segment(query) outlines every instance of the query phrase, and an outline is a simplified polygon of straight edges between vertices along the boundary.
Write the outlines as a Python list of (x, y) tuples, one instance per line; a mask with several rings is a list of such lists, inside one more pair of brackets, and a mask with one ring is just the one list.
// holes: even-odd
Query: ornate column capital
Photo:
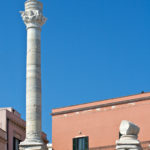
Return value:
[(42, 3), (36, 0), (27, 0), (25, 3), (25, 11), (20, 11), (22, 18), (24, 22), (27, 27), (27, 29), (32, 27), (39, 28), (45, 23), (47, 19), (43, 16), (42, 11), (43, 7)]
[(27, 28), (34, 27), (41, 27), (44, 23), (45, 25), (46, 20), (47, 20), (39, 10), (29, 10), (25, 11), (22, 11), (20, 12), (23, 20), (25, 24), (27, 27)]

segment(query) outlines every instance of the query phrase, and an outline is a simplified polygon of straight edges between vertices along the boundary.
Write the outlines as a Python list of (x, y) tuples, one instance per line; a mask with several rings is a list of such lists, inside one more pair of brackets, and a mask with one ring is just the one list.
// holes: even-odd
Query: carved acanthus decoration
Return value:
[(47, 20), (39, 10), (30, 10), (26, 11), (22, 11), (20, 12), (23, 20), (26, 25), (30, 24), (34, 24), (40, 26), (42, 26), (46, 21)]

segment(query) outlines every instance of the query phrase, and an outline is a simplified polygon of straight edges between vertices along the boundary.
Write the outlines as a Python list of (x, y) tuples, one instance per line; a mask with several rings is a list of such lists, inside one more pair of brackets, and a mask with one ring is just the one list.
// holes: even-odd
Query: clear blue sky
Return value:
[[(65, 0), (43, 0), (44, 8), (44, 15), (49, 19), (42, 29), (42, 105), (43, 111), (42, 115), (43, 119), (42, 125), (44, 131), (48, 134), (48, 138), (51, 139), (51, 118), (50, 113), (52, 108), (60, 107), (88, 102), (139, 93), (143, 91), (147, 92), (150, 91), (150, 10), (150, 0)], [(24, 0), (5, 0), (1, 2), (0, 9), (0, 88), (0, 107), (13, 107), (20, 112), (23, 118), (25, 119), (25, 84), (26, 50), (26, 32), (25, 27), (19, 13), (20, 10), (24, 10)]]

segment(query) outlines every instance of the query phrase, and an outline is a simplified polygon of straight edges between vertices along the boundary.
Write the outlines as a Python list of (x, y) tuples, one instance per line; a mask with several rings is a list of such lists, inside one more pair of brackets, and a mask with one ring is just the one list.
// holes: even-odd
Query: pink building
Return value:
[(7, 136), (5, 131), (1, 129), (0, 130), (0, 146), (1, 150), (7, 150)]
[[(22, 118), (21, 120), (21, 115), (15, 110), (12, 108), (0, 108), (0, 150), (19, 150), (19, 143), (25, 139), (25, 122)], [(48, 141), (45, 133), (42, 133), (42, 138), (45, 144), (46, 146), (48, 142)]]
[(150, 116), (149, 118), (150, 110), (150, 92), (146, 93), (143, 93), (135, 95), (128, 96), (110, 99), (102, 101), (97, 101), (89, 103), (71, 106), (61, 108), (57, 108), (52, 110), (52, 138), (53, 150), (110, 150), (114, 150), (116, 145), (116, 140), (119, 139), (119, 127), (122, 120), (126, 120), (130, 121), (134, 123), (140, 127), (139, 138), (138, 138), (141, 142), (143, 149), (145, 150), (149, 149), (147, 145), (150, 145)]

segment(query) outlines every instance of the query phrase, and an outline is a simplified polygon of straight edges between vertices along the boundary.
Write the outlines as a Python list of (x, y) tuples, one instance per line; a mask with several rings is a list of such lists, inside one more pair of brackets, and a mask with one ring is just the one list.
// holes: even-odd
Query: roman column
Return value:
[(27, 52), (26, 73), (26, 137), (25, 141), (21, 142), (20, 146), (20, 150), (42, 150), (43, 148), (43, 143), (41, 139), (41, 29), (42, 25), (46, 22), (46, 18), (44, 17), (42, 13), (43, 7), (42, 3), (36, 0), (27, 0), (25, 3), (25, 11), (22, 11), (21, 14), (23, 20), (26, 26), (27, 32)]

